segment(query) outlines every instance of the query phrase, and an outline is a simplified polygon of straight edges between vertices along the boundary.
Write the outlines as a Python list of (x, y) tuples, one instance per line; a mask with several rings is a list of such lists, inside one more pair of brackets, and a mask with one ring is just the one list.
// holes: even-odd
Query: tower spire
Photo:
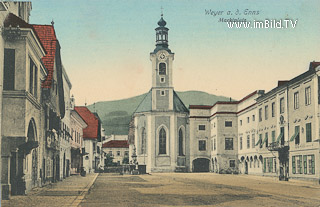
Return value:
[(163, 7), (161, 5), (161, 17), (163, 17)]

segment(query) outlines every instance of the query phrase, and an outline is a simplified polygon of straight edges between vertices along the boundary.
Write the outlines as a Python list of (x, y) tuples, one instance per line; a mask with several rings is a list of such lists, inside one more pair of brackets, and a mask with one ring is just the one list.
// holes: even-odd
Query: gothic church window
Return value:
[(166, 75), (166, 64), (164, 63), (160, 63), (159, 66), (159, 75)]
[(159, 154), (166, 154), (166, 132), (164, 128), (161, 128), (159, 134)]
[(142, 128), (141, 137), (141, 151), (140, 149), (141, 154), (145, 154), (146, 152), (146, 133), (145, 128)]
[(183, 147), (183, 133), (181, 128), (179, 131), (179, 156), (184, 156)]

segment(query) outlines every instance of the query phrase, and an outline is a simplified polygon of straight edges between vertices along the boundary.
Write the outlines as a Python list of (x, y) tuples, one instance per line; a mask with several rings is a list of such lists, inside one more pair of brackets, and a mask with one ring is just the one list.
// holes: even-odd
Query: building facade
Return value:
[(97, 149), (98, 151), (98, 142), (101, 143), (101, 123), (99, 120), (99, 118), (86, 107), (84, 106), (75, 106), (75, 111), (80, 115), (82, 119), (86, 122), (87, 126), (83, 131), (83, 148), (82, 152), (83, 156), (83, 166), (86, 172), (89, 173), (93, 172), (98, 169), (98, 161), (100, 161), (100, 159), (101, 147), (98, 153)]
[(102, 147), (105, 154), (109, 154), (113, 159), (112, 161), (117, 164), (120, 165), (125, 164), (129, 164), (127, 163), (123, 163), (125, 157), (126, 158), (128, 159), (127, 161), (129, 162), (129, 145), (127, 140), (112, 140), (105, 143), (104, 143)]

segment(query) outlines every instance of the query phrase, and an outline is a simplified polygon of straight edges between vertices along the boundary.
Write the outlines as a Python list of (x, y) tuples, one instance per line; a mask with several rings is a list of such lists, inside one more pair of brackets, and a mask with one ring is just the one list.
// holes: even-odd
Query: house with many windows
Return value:
[(255, 91), (250, 94), (241, 101), (238, 105), (238, 110), (237, 114), (238, 118), (238, 151), (239, 169), (239, 173), (245, 174), (249, 174), (262, 175), (262, 163), (263, 159), (258, 152), (258, 146), (256, 146), (256, 143), (259, 142), (257, 130), (258, 122), (258, 113), (256, 99), (264, 93), (264, 91)]
[[(123, 163), (125, 157), (126, 158), (128, 159), (127, 161), (129, 162), (129, 145), (128, 140), (110, 140), (102, 145), (102, 148), (105, 154), (108, 154), (114, 159), (112, 160), (115, 164), (116, 162), (118, 165), (125, 164), (129, 164), (127, 163)], [(106, 167), (106, 163), (105, 162), (105, 165)], [(106, 160), (104, 161), (106, 162)]]

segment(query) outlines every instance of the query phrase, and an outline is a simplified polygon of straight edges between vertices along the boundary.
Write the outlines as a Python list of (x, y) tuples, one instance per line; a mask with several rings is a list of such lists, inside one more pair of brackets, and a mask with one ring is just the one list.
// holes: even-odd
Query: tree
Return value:
[(127, 156), (123, 158), (122, 163), (123, 164), (129, 164), (129, 157)]
[(105, 166), (112, 166), (113, 164), (113, 159), (114, 159), (112, 155), (111, 154), (107, 154), (105, 160)]

